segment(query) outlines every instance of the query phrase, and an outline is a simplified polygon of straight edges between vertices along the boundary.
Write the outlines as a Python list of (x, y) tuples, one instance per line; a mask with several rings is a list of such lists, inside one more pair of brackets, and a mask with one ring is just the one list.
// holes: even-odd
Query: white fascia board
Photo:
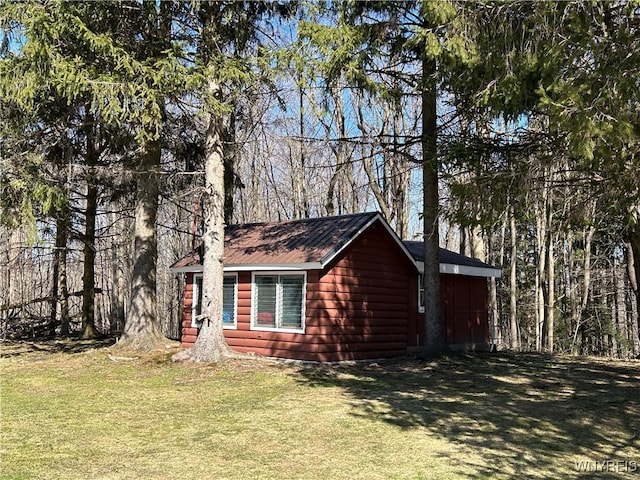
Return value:
[[(439, 272), (445, 274), (460, 275), (476, 277), (495, 278), (499, 278), (503, 275), (501, 269), (494, 268), (478, 267), (450, 264), (440, 263)], [(417, 264), (419, 272), (424, 274), (424, 262), (419, 261)]]
[[(289, 264), (252, 264), (230, 265), (226, 265), (222, 268), (224, 272), (235, 272), (258, 271), (296, 271), (319, 270), (323, 268), (322, 264), (318, 262), (307, 262), (309, 263)], [(203, 272), (203, 265), (194, 265), (191, 266), (171, 268), (170, 271), (176, 273), (199, 273)]]
[(440, 273), (469, 276), (478, 277), (484, 277), (489, 278), (493, 277), (497, 278), (501, 277), (501, 269), (492, 268), (468, 266), (440, 263)]
[(200, 273), (204, 270), (202, 265), (191, 265), (193, 266), (179, 267), (171, 267), (169, 270), (174, 273)]
[(379, 212), (374, 217), (356, 232), (350, 240), (328, 258), (322, 262), (322, 269), (338, 256), (356, 240), (364, 232), (374, 223), (379, 220), (394, 240), (400, 247), (412, 264), (416, 265), (415, 260), (401, 240), (382, 216)]
[(226, 272), (262, 271), (298, 271), (317, 270), (322, 269), (322, 264), (318, 262), (306, 262), (308, 263), (284, 264), (251, 264), (229, 265), (225, 265), (222, 269)]

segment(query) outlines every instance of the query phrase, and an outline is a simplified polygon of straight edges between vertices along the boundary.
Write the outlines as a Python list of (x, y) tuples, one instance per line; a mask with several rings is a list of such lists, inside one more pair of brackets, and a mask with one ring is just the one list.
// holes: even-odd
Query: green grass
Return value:
[[(640, 363), (535, 355), (455, 356), (427, 363), (411, 359), (336, 366), (303, 366), (257, 360), (237, 360), (214, 366), (171, 364), (170, 351), (140, 356), (135, 360), (114, 362), (107, 357), (109, 350), (102, 344), (53, 342), (37, 344), (4, 344), (1, 350), (1, 407), (0, 479), (323, 479), (532, 478), (637, 478), (640, 473)], [(592, 472), (578, 472), (578, 462), (588, 469)]]

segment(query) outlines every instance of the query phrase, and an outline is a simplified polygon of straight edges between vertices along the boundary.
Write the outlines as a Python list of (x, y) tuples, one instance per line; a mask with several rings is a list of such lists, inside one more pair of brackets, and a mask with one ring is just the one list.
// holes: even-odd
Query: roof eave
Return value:
[(190, 266), (174, 267), (169, 267), (169, 271), (175, 273), (195, 273), (200, 272), (204, 269), (202, 265), (188, 265)]
[[(502, 276), (502, 272), (500, 268), (481, 267), (469, 266), (445, 263), (440, 263), (439, 270), (441, 274), (459, 275), (475, 277), (495, 278), (499, 278)], [(417, 264), (419, 272), (424, 273), (424, 262), (418, 260)]]
[[(322, 264), (318, 262), (304, 262), (306, 263), (284, 264), (241, 264), (223, 265), (223, 271), (228, 272), (241, 272), (264, 271), (296, 271), (319, 270), (323, 268)], [(199, 273), (203, 272), (203, 264), (180, 267), (173, 267), (169, 270), (175, 273)]]
[(236, 272), (251, 271), (297, 271), (318, 270), (323, 268), (321, 262), (307, 262), (303, 263), (283, 264), (246, 264), (224, 265), (224, 271), (232, 271)]

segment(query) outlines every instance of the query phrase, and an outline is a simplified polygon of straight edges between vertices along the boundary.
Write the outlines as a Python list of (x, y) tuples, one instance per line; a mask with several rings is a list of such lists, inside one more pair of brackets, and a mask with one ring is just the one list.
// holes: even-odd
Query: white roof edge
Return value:
[(201, 265), (191, 265), (193, 266), (177, 267), (170, 267), (169, 270), (174, 273), (193, 273), (202, 272), (203, 270), (203, 266)]
[(234, 271), (238, 272), (243, 271), (296, 271), (317, 270), (322, 269), (322, 264), (319, 262), (309, 262), (305, 263), (285, 264), (257, 264), (225, 265), (223, 268), (224, 271)]
[(501, 271), (500, 269), (485, 267), (479, 267), (440, 263), (440, 273), (470, 276), (476, 277), (497, 278), (501, 277)]
[[(296, 271), (317, 270), (322, 269), (322, 264), (318, 262), (306, 262), (308, 263), (290, 264), (257, 264), (235, 265), (226, 265), (223, 267), (223, 271), (228, 272), (263, 271)], [(170, 268), (170, 271), (177, 273), (200, 273), (204, 270), (202, 265), (193, 265), (191, 266)]]
[[(476, 277), (495, 278), (500, 278), (502, 275), (502, 269), (491, 267), (480, 267), (468, 266), (444, 263), (440, 263), (440, 267), (439, 269), (440, 273), (456, 275), (460, 275)], [(420, 273), (424, 273), (424, 262), (418, 260), (417, 266)]]
[(355, 241), (364, 232), (374, 223), (379, 220), (397, 244), (402, 250), (411, 263), (417, 267), (416, 261), (415, 260), (402, 241), (381, 214), (377, 212), (374, 217), (356, 232), (349, 241), (344, 244), (329, 257), (325, 260), (321, 262), (322, 269), (332, 261)]

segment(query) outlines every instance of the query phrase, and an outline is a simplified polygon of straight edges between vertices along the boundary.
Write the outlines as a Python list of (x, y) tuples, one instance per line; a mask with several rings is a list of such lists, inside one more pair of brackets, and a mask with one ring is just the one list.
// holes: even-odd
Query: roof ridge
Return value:
[(367, 211), (369, 212), (364, 212), (348, 214), (335, 215), (331, 216), (313, 217), (294, 219), (271, 221), (241, 223), (229, 224), (225, 227), (249, 227), (263, 225), (274, 225), (292, 223), (298, 223), (319, 221), (326, 222), (342, 218), (365, 216), (373, 216), (381, 213), (377, 211)]

